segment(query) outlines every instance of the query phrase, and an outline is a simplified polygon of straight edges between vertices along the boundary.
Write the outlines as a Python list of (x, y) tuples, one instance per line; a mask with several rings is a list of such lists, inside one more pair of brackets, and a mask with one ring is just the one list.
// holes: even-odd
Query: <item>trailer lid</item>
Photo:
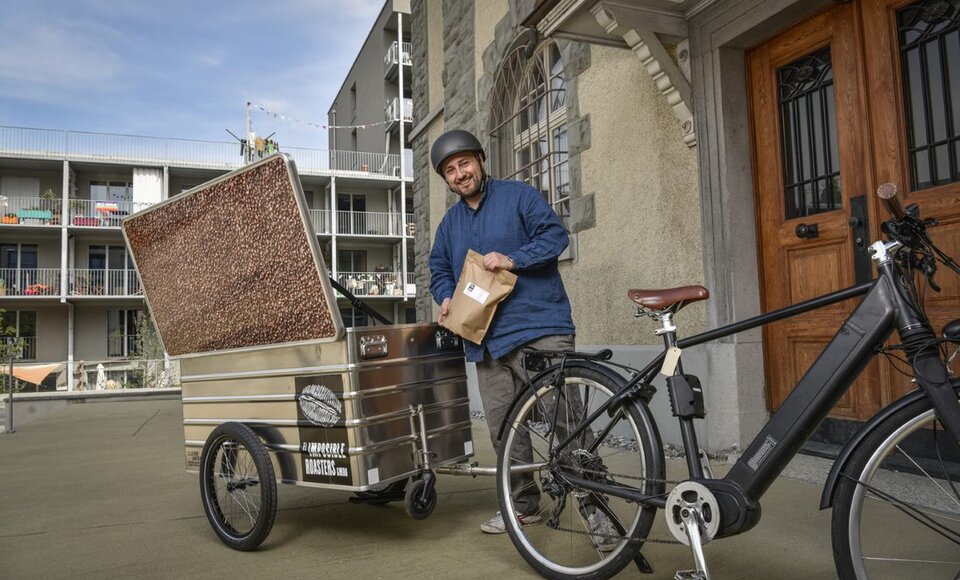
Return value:
[(284, 155), (278, 154), (225, 175), (124, 219), (123, 233), (142, 282), (145, 296), (167, 354), (179, 356), (341, 339), (343, 326), (293, 161)]

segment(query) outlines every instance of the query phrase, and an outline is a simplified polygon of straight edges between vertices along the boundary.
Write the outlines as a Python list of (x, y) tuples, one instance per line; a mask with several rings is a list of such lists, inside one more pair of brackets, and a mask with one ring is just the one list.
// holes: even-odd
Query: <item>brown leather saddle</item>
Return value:
[(632, 289), (628, 291), (628, 297), (639, 306), (652, 311), (664, 311), (675, 313), (685, 306), (695, 302), (709, 299), (709, 290), (702, 286), (695, 285), (664, 289)]

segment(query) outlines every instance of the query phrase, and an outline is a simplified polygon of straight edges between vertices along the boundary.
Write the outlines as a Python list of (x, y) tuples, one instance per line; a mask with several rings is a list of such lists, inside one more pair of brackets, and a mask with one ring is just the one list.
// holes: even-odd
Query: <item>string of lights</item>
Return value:
[(330, 125), (305, 121), (280, 113), (275, 112), (260, 104), (250, 102), (248, 105), (258, 109), (274, 118), (290, 122), (323, 130), (334, 129), (366, 129), (387, 124), (392, 122), (388, 120), (355, 125)]

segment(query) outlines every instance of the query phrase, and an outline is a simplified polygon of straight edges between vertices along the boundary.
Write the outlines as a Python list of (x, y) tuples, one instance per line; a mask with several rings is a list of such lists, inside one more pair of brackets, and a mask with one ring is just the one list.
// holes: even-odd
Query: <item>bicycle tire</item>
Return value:
[(275, 474), (269, 454), (257, 435), (248, 426), (231, 421), (218, 426), (207, 439), (202, 452), (200, 477), (201, 497), (206, 516), (218, 537), (230, 548), (241, 551), (253, 550), (261, 544), (269, 534), (275, 520), (277, 505), (277, 491)]
[[(836, 568), (840, 579), (878, 580), (884, 578), (954, 578), (960, 571), (960, 446), (946, 434), (928, 398), (921, 398), (892, 415), (878, 426), (853, 453), (838, 482), (832, 517), (832, 541)], [(947, 534), (934, 532), (938, 525), (945, 527)]]
[[(625, 386), (621, 376), (601, 365), (579, 361), (565, 365), (565, 379), (561, 388), (552, 384), (555, 368), (544, 371), (524, 393), (510, 414), (500, 443), (497, 477), (498, 500), (506, 529), (514, 545), (528, 564), (545, 577), (563, 579), (606, 579), (619, 572), (635, 558), (652, 526), (656, 515), (656, 508), (590, 492), (581, 488), (561, 485), (564, 473), (632, 486), (649, 495), (663, 494), (664, 460), (658, 429), (643, 401), (629, 401), (613, 414), (603, 413), (589, 426), (592, 437), (580, 437), (558, 454), (556, 435), (563, 435), (573, 422), (585, 418), (583, 408), (596, 409)], [(523, 466), (532, 459), (534, 463), (546, 463), (532, 473), (533, 483), (541, 494), (537, 514), (542, 520), (538, 525), (525, 525), (532, 521), (529, 513), (520, 514), (513, 499), (533, 489), (529, 481), (510, 476), (510, 468)], [(591, 512), (614, 516), (620, 525), (615, 535), (606, 535), (614, 545), (610, 551), (601, 551), (590, 532), (588, 518), (595, 517)], [(532, 453), (524, 458), (521, 450), (524, 434), (530, 435)], [(593, 444), (603, 434), (599, 447)], [(518, 515), (525, 515), (523, 524)]]

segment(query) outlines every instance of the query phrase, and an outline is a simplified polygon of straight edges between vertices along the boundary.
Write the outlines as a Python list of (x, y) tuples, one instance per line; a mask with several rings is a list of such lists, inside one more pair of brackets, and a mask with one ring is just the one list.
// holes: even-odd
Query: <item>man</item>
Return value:
[[(431, 147), (431, 164), (460, 200), (448, 210), (438, 228), (429, 262), (432, 277), (430, 291), (440, 307), (438, 322), (442, 323), (449, 313), (450, 305), (468, 248), (483, 255), (483, 265), (489, 271), (510, 270), (518, 276), (511, 294), (501, 303), (481, 345), (464, 340), (466, 361), (475, 362), (482, 402), (494, 449), (499, 452), (498, 432), (520, 385), (515, 377), (524, 377), (522, 349), (573, 350), (575, 328), (572, 320), (571, 307), (560, 276), (557, 260), (569, 243), (568, 235), (560, 219), (535, 188), (520, 182), (491, 179), (484, 170), (485, 152), (475, 136), (461, 129), (443, 133)], [(524, 489), (523, 495), (513, 499), (523, 525), (537, 524), (542, 519), (538, 511), (539, 491), (530, 474), (524, 474), (515, 489)], [(480, 527), (488, 534), (506, 532), (500, 512)], [(591, 510), (590, 524), (593, 531), (611, 536), (612, 526), (605, 517), (599, 523)], [(602, 535), (594, 538), (595, 543), (607, 542)]]

